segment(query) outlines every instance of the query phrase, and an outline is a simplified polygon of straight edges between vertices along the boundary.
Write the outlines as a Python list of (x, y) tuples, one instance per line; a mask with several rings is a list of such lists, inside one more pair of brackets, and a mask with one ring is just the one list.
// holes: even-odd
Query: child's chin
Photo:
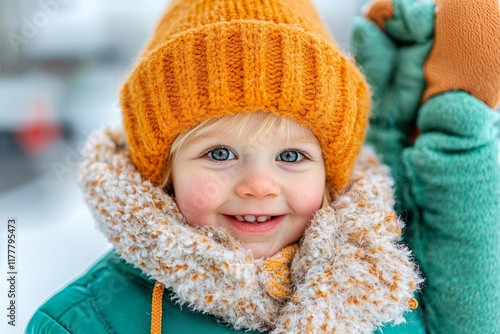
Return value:
[(243, 244), (244, 248), (250, 250), (252, 255), (254, 259), (267, 258), (271, 257), (281, 251), (285, 246), (281, 247), (279, 247), (275, 245), (255, 244)]

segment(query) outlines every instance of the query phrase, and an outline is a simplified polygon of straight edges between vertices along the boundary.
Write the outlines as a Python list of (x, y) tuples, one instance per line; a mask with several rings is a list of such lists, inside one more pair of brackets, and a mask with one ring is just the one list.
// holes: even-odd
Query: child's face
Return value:
[[(321, 205), (325, 187), (325, 171), (320, 144), (311, 131), (294, 122), (290, 135), (290, 145), (286, 144), (286, 139), (280, 141), (275, 134), (252, 141), (248, 139), (259, 126), (258, 116), (252, 115), (245, 134), (238, 141), (235, 129), (219, 128), (198, 139), (187, 141), (177, 153), (172, 162), (172, 178), (176, 201), (182, 213), (190, 225), (201, 226), (217, 226), (226, 227), (235, 238), (239, 239), (255, 258), (272, 256), (301, 237), (308, 223)], [(274, 216), (270, 221), (259, 223), (241, 222), (242, 217), (252, 220), (264, 216)]]

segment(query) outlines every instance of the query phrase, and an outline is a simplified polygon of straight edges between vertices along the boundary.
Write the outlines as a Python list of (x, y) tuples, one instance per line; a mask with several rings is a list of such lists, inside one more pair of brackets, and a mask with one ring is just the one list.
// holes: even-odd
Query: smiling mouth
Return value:
[(241, 216), (237, 215), (235, 216), (228, 216), (240, 222), (252, 224), (258, 224), (268, 222), (280, 216), (259, 216), (247, 215)]
[[(236, 215), (225, 215), (225, 216), (230, 227), (236, 229), (237, 233), (242, 233), (245, 235), (266, 235), (275, 231), (281, 226), (282, 226), (287, 214), (282, 214), (284, 215), (268, 216), (269, 215), (257, 216), (246, 215), (242, 216)], [(257, 220), (260, 218), (261, 221)], [(264, 218), (266, 219), (264, 222)]]

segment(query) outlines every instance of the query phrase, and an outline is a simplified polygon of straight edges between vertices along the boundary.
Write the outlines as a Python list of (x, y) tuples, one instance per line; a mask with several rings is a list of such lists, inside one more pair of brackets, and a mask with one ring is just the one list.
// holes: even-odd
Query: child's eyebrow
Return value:
[(292, 137), (294, 138), (290, 138), (290, 142), (298, 142), (305, 143), (318, 144), (319, 146), (319, 142), (318, 139), (311, 137)]
[(189, 139), (186, 143), (186, 147), (189, 147), (194, 145), (197, 144), (203, 140), (209, 139), (209, 138), (213, 136), (207, 135), (203, 135), (193, 138)]

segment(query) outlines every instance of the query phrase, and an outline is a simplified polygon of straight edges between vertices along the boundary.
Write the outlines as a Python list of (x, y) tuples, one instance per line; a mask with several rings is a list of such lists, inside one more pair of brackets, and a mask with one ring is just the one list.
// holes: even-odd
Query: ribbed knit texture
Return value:
[(260, 110), (286, 116), (311, 129), (321, 142), (325, 161), (327, 182), (335, 192), (342, 189), (347, 184), (355, 159), (359, 152), (364, 139), (369, 107), (369, 92), (364, 79), (352, 62), (339, 51), (311, 2), (303, 0), (174, 0), (158, 25), (149, 43), (121, 91), (121, 100), (131, 159), (143, 178), (158, 186), (163, 180), (170, 147), (177, 135), (204, 121), (221, 116)]
[(261, 274), (266, 276), (264, 283), (267, 293), (281, 300), (288, 298), (292, 292), (291, 284), (291, 278), (289, 265), (292, 259), (299, 247), (298, 242), (285, 248), (270, 258), (265, 261), (261, 267)]

